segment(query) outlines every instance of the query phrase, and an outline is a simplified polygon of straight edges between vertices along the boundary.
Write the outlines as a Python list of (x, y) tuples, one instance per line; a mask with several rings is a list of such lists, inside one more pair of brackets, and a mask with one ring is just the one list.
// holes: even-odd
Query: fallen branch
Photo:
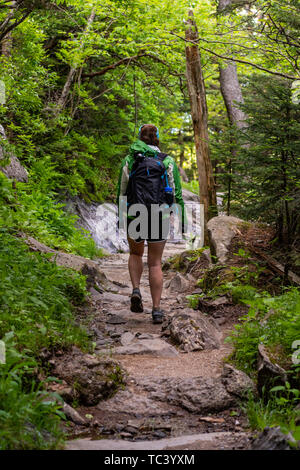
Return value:
[[(283, 265), (281, 264), (276, 260), (270, 256), (266, 254), (260, 249), (252, 245), (248, 245), (249, 249), (251, 250), (258, 255), (267, 262), (268, 265), (276, 272), (282, 276), (285, 276), (285, 269)], [(289, 270), (287, 274), (287, 277), (291, 282), (300, 286), (300, 277), (291, 271)]]

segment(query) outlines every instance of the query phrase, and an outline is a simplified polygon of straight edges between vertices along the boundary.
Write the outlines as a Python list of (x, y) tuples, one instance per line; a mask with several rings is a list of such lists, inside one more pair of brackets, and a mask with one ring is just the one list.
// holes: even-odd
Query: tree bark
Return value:
[[(7, 56), (5, 57), (10, 57), (11, 53), (12, 45), (12, 31), (10, 31), (4, 36), (1, 42), (1, 49), (2, 55)], [(11, 7), (9, 15), (14, 15), (14, 9), (16, 2), (14, 1), (12, 1), (10, 5)]]
[[(225, 67), (219, 66), (219, 76), (221, 92), (227, 112), (228, 119), (231, 126), (235, 125), (239, 129), (241, 130), (246, 127), (246, 115), (239, 107), (239, 103), (243, 103), (243, 98), (240, 84), (238, 79), (236, 63), (228, 60)], [(231, 192), (232, 186), (232, 172), (233, 170), (232, 165), (236, 157), (236, 147), (232, 141), (231, 144), (231, 153), (232, 157), (229, 159), (227, 169), (228, 178), (227, 187), (227, 215), (230, 215)], [(231, 6), (233, 0), (219, 0), (217, 10), (217, 14), (227, 15), (228, 13), (227, 7)], [(230, 51), (228, 51), (229, 55)]]
[(221, 92), (223, 97), (227, 112), (228, 118), (231, 124), (235, 124), (239, 129), (245, 128), (245, 123), (246, 115), (242, 110), (238, 108), (238, 103), (243, 103), (243, 99), (241, 90), (237, 74), (236, 64), (227, 62), (227, 66), (225, 68), (219, 67), (220, 75), (220, 82)]
[(208, 244), (207, 221), (217, 214), (217, 206), (215, 185), (209, 149), (208, 126), (208, 117), (205, 87), (202, 70), (200, 52), (197, 44), (198, 36), (198, 32), (194, 17), (193, 12), (191, 9), (189, 13), (185, 35), (187, 41), (193, 41), (195, 43), (187, 42), (186, 51), (186, 67), (187, 83), (190, 101), (194, 135), (199, 184), (200, 201), (204, 206), (204, 242)]
[(184, 146), (183, 133), (181, 129), (180, 128), (178, 135), (178, 145), (180, 150), (179, 165), (181, 167), (183, 167), (183, 165), (185, 157)]
[[(31, 14), (35, 7), (32, 5), (27, 8), (22, 9), (22, 2), (12, 1), (8, 7), (10, 6), (10, 10), (8, 14), (5, 18), (0, 25), (0, 43), (18, 26)], [(17, 12), (20, 11), (20, 18), (17, 17)]]
[[(245, 123), (246, 115), (242, 110), (238, 108), (238, 103), (243, 103), (243, 98), (238, 78), (236, 64), (235, 62), (227, 61), (225, 67), (219, 67), (221, 92), (223, 97), (227, 112), (228, 118), (231, 124), (235, 124), (240, 129), (245, 128)], [(225, 15), (229, 13), (225, 9), (232, 4), (232, 0), (219, 0), (218, 4), (217, 13)]]

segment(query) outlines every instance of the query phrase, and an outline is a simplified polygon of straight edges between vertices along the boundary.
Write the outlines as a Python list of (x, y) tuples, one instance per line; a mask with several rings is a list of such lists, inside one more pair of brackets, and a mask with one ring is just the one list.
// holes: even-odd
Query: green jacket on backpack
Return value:
[[(138, 140), (132, 144), (130, 148), (129, 153), (122, 161), (118, 180), (116, 204), (119, 206), (119, 197), (125, 195), (129, 179), (129, 175), (134, 162), (134, 156), (135, 152), (139, 152), (149, 157), (154, 157), (157, 152), (141, 140)], [(182, 191), (179, 171), (175, 161), (171, 156), (168, 156), (162, 161), (167, 171), (169, 184), (173, 189), (175, 197), (175, 202), (181, 206), (182, 214), (182, 223), (183, 231), (185, 231), (187, 223), (187, 219), (182, 196)]]

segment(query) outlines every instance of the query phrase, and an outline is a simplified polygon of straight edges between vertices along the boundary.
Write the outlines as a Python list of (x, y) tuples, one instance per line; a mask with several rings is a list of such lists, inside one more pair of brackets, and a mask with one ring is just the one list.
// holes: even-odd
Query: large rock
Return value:
[(220, 347), (220, 340), (221, 334), (218, 330), (205, 315), (200, 312), (196, 312), (191, 309), (186, 309), (183, 311), (175, 314), (170, 320), (169, 329), (171, 338), (178, 344), (179, 344), (181, 349), (186, 352), (208, 349), (215, 349)]
[(183, 383), (179, 384), (178, 389), (175, 391), (170, 390), (170, 395), (169, 399), (170, 403), (179, 405), (184, 408), (192, 412), (198, 412), (196, 413), (219, 411), (230, 407), (235, 401), (233, 397), (228, 393), (226, 389), (218, 378), (210, 378), (202, 379), (201, 377), (190, 380), (183, 381)]
[(279, 426), (273, 428), (267, 427), (261, 432), (257, 438), (253, 440), (251, 450), (291, 450), (291, 446), (290, 446), (289, 442), (295, 443), (296, 441), (290, 433), (286, 434), (283, 434)]
[(200, 196), (184, 188), (182, 188), (182, 196), (185, 202), (186, 201), (190, 201), (197, 202), (199, 203), (200, 201)]
[[(14, 179), (20, 182), (28, 182), (28, 175), (27, 171), (21, 164), (17, 157), (10, 153), (7, 155), (4, 151), (0, 145), (0, 160), (9, 156), (10, 162), (4, 167), (0, 166), (0, 170), (10, 179)], [(2, 125), (0, 125), (0, 137), (5, 140), (7, 139), (5, 131)]]
[[(102, 411), (106, 411), (119, 415), (125, 413), (133, 414), (138, 417), (147, 416), (177, 415), (181, 412), (180, 408), (192, 413), (212, 413), (221, 411), (238, 405), (242, 398), (246, 397), (246, 392), (251, 384), (245, 375), (241, 381), (240, 371), (228, 372), (228, 370), (221, 376), (212, 378), (202, 377), (201, 376), (188, 378), (176, 377), (168, 377), (146, 376), (134, 379), (134, 387), (129, 387), (124, 390), (120, 390), (111, 398), (98, 404)], [(237, 375), (239, 384), (237, 387), (229, 382), (236, 380)]]
[(79, 403), (87, 406), (96, 405), (100, 401), (112, 395), (124, 381), (124, 375), (118, 363), (110, 358), (106, 357), (88, 354), (84, 354), (74, 346), (72, 354), (61, 358), (57, 361), (54, 361), (54, 366), (51, 374), (64, 380), (67, 384), (71, 386), (73, 391), (73, 397), (79, 401)]
[(183, 292), (188, 289), (189, 285), (189, 281), (181, 274), (180, 273), (176, 273), (176, 274), (170, 281), (166, 283), (166, 288), (169, 288), (171, 292), (177, 293), (182, 292)]
[(128, 252), (129, 250), (128, 242), (125, 233), (117, 232), (117, 206), (114, 204), (101, 204), (94, 202), (88, 203), (77, 197), (65, 201), (65, 211), (76, 214), (78, 217), (77, 225), (84, 228), (89, 231), (97, 246), (114, 253), (119, 251)]
[(219, 263), (223, 264), (227, 263), (231, 241), (237, 232), (237, 225), (243, 221), (238, 218), (231, 216), (222, 215), (211, 218), (207, 225), (208, 232), (210, 244), (211, 254), (212, 255), (216, 256)]
[(229, 364), (224, 364), (223, 372), (221, 376), (222, 382), (226, 389), (229, 393), (236, 396), (240, 398), (247, 398), (248, 390), (254, 393), (256, 392), (256, 388), (254, 383), (247, 374), (235, 368)]
[(169, 404), (161, 403), (142, 394), (135, 393), (127, 389), (119, 391), (111, 398), (102, 402), (98, 405), (101, 411), (107, 411), (119, 415), (123, 413), (127, 413), (136, 417), (151, 416), (151, 417), (156, 416), (160, 417), (166, 415), (174, 414), (176, 410), (173, 411)]
[(148, 354), (155, 357), (173, 357), (178, 355), (178, 351), (174, 347), (163, 340), (158, 338), (144, 339), (135, 338), (134, 340), (127, 345), (116, 347), (112, 350), (116, 354), (126, 355), (141, 354)]
[(34, 238), (24, 233), (19, 233), (19, 235), (29, 247), (33, 251), (52, 254), (50, 261), (54, 262), (58, 265), (73, 269), (79, 271), (87, 277), (87, 287), (90, 288), (94, 285), (101, 292), (105, 289), (116, 289), (116, 286), (111, 283), (101, 269), (98, 262), (81, 256), (63, 252), (51, 248), (40, 242)]
[(171, 450), (177, 451), (182, 450), (195, 451), (222, 450), (235, 450), (248, 449), (249, 443), (249, 438), (247, 433), (239, 432), (206, 432), (206, 433), (186, 435), (168, 438), (152, 440), (135, 441), (122, 439), (97, 439), (83, 438), (66, 442), (66, 450), (76, 450), (121, 451), (126, 455), (130, 450), (158, 451), (162, 454), (165, 450), (167, 454)]
[(216, 378), (211, 378), (197, 377), (181, 379), (182, 378), (164, 378), (148, 377), (139, 383), (145, 390), (149, 391), (149, 398), (172, 404), (180, 407), (194, 413), (211, 413), (224, 410), (233, 406), (237, 403), (236, 397), (229, 394), (224, 386), (220, 377)]
[(257, 381), (257, 389), (260, 395), (267, 392), (273, 387), (279, 385), (284, 385), (288, 379), (286, 371), (281, 367), (277, 364), (272, 362), (264, 345), (260, 344), (258, 347), (258, 358)]
[(200, 376), (188, 378), (172, 377), (146, 377), (139, 380), (137, 384), (149, 393), (148, 397), (163, 402), (167, 402), (173, 405), (179, 406), (193, 413), (212, 413), (224, 410), (239, 404), (241, 400), (247, 398), (247, 393), (249, 389), (254, 389), (254, 385), (250, 378), (244, 373), (226, 365), (222, 374), (218, 377), (209, 378)]

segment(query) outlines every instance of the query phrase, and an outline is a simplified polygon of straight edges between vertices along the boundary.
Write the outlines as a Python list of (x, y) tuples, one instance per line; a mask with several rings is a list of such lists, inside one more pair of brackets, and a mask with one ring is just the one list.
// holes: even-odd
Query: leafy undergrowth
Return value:
[(300, 427), (295, 424), (299, 421), (300, 413), (299, 405), (300, 399), (300, 369), (299, 365), (300, 359), (300, 289), (295, 287), (283, 288), (283, 294), (273, 297), (267, 292), (260, 292), (252, 286), (248, 285), (235, 286), (229, 283), (222, 286), (231, 293), (233, 301), (249, 306), (247, 314), (241, 319), (240, 323), (234, 326), (234, 332), (226, 339), (234, 345), (234, 351), (230, 359), (236, 366), (247, 373), (255, 380), (257, 371), (258, 344), (263, 344), (267, 347), (270, 359), (285, 369), (289, 378), (284, 386), (280, 385), (273, 387), (263, 398), (250, 397), (245, 410), (247, 413), (250, 425), (254, 429), (262, 430), (267, 426), (280, 426), (283, 432), (291, 432), (296, 440), (300, 440)]
[(37, 384), (35, 380), (35, 375), (37, 364), (35, 360), (23, 350), (21, 353), (18, 349), (18, 344), (12, 332), (3, 338), (6, 346), (6, 364), (0, 364), (0, 401), (1, 405), (0, 414), (0, 450), (9, 450), (55, 449), (60, 447), (63, 442), (63, 435), (60, 425), (60, 421), (63, 416), (56, 401), (54, 396), (47, 393), (42, 389), (42, 384)]
[(229, 339), (233, 344), (235, 348), (233, 359), (237, 365), (248, 373), (252, 374), (256, 370), (257, 360), (257, 348), (260, 343), (265, 345), (276, 354), (276, 362), (285, 367), (293, 366), (291, 359), (294, 352), (293, 345), (300, 337), (300, 290), (295, 287), (286, 289), (280, 296), (273, 297), (266, 292), (259, 292), (250, 285), (236, 286), (228, 284), (223, 287), (232, 293), (233, 302), (239, 302), (249, 306), (248, 313), (241, 319), (241, 323), (235, 326), (234, 330)]
[(31, 253), (22, 241), (12, 236), (7, 230), (2, 228), (0, 232), (0, 336), (6, 347), (6, 362), (0, 365), (0, 449), (40, 449), (57, 448), (63, 437), (59, 425), (62, 415), (54, 396), (49, 396), (43, 389), (43, 385), (37, 377), (40, 366), (39, 355), (43, 347), (54, 352), (58, 348), (65, 349), (75, 344), (85, 350), (90, 348), (87, 331), (76, 323), (75, 316), (76, 308), (84, 303), (86, 295), (85, 277), (72, 270), (60, 267), (48, 261), (46, 255)]
[(183, 188), (188, 190), (198, 195), (199, 195), (199, 184), (197, 180), (192, 180), (188, 182), (182, 181), (182, 186)]
[(221, 295), (227, 295), (231, 297), (233, 303), (248, 306), (247, 313), (241, 317), (230, 335), (225, 340), (233, 344), (234, 350), (229, 359), (236, 367), (245, 372), (255, 381), (257, 374), (258, 345), (263, 343), (268, 351), (271, 360), (277, 363), (287, 371), (289, 381), (283, 386), (277, 386), (270, 390), (267, 396), (260, 398), (250, 396), (245, 409), (248, 415), (250, 426), (254, 429), (262, 430), (266, 426), (273, 426), (280, 425), (283, 431), (292, 431), (296, 437), (299, 433), (299, 427), (295, 424), (299, 418), (300, 410), (296, 408), (300, 400), (300, 289), (294, 286), (285, 286), (280, 279), (274, 277), (274, 285), (270, 285), (270, 274), (264, 264), (252, 258), (246, 250), (239, 248), (236, 256), (241, 262), (237, 263), (233, 258), (233, 265), (214, 265), (205, 271), (197, 283), (203, 292), (187, 297), (192, 308), (198, 308), (199, 298), (206, 297), (214, 299)]
[(248, 252), (240, 249), (236, 255), (244, 259), (244, 264), (240, 266), (233, 266), (213, 265), (196, 284), (203, 288), (204, 293), (189, 297), (191, 304), (195, 307), (197, 298), (204, 295), (214, 298), (220, 295), (229, 294), (233, 302), (248, 306), (247, 314), (240, 319), (240, 323), (235, 325), (233, 333), (228, 339), (235, 347), (233, 358), (237, 366), (252, 376), (257, 366), (257, 348), (260, 343), (264, 344), (276, 356), (276, 360), (284, 367), (292, 366), (293, 344), (300, 339), (300, 288), (293, 286), (280, 285), (275, 277), (277, 295), (272, 294), (273, 289), (263, 290), (264, 285), (261, 280), (265, 275), (265, 267), (251, 258)]
[(163, 270), (172, 270), (177, 271), (188, 272), (195, 262), (199, 261), (199, 259), (204, 251), (210, 247), (204, 246), (201, 248), (193, 249), (189, 249), (184, 251), (179, 254), (172, 256), (166, 260), (162, 267)]
[(244, 221), (240, 226), (241, 236), (244, 246), (248, 246), (250, 250), (258, 248), (265, 254), (271, 257), (283, 266), (287, 263), (289, 264), (289, 270), (300, 276), (300, 236), (296, 234), (291, 245), (280, 243), (276, 234), (275, 228), (271, 225), (263, 223), (250, 223)]
[(242, 407), (243, 411), (247, 414), (250, 427), (253, 430), (263, 431), (267, 427), (273, 427), (280, 426), (282, 432), (286, 434), (291, 433), (295, 441), (300, 441), (300, 426), (296, 424), (299, 423), (300, 411), (297, 407), (299, 396), (299, 390), (290, 387), (289, 383), (287, 383), (285, 388), (286, 396), (278, 395), (279, 389), (269, 393), (268, 399), (254, 397), (251, 393), (247, 402)]
[[(76, 254), (89, 258), (101, 257), (103, 254), (102, 250), (97, 248), (94, 241), (85, 229), (75, 227), (77, 218), (75, 215), (66, 213), (63, 209), (64, 204), (58, 203), (55, 199), (55, 195), (43, 180), (42, 175), (38, 184), (33, 178), (29, 180), (29, 183), (16, 183), (15, 189), (12, 182), (0, 171), (0, 227), (8, 227), (12, 230), (25, 232), (35, 237), (41, 242), (52, 248), (57, 249)], [(52, 173), (45, 168), (45, 173)]]

